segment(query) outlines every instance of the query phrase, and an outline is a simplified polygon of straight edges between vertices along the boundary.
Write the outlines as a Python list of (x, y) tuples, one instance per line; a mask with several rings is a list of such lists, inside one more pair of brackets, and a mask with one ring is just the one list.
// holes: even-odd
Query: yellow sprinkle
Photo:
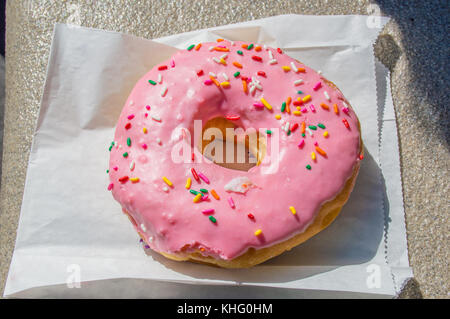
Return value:
[(167, 185), (171, 187), (172, 186), (173, 186), (172, 182), (169, 180), (164, 176), (162, 178)]
[(301, 108), (300, 106), (295, 107), (298, 109), (296, 110), (299, 110), (300, 112)]
[(311, 155), (312, 160), (316, 160), (316, 156), (315, 152), (312, 152)]
[(254, 232), (255, 236), (258, 236), (262, 234), (262, 230), (260, 229), (259, 229)]
[(230, 83), (228, 82), (221, 82), (220, 85), (224, 88), (228, 88), (230, 85)]
[(308, 95), (302, 98), (303, 103), (304, 102), (306, 102), (310, 100), (311, 99), (311, 95)]
[(191, 178), (188, 178), (186, 182), (185, 188), (188, 189), (190, 189), (191, 185), (191, 180), (192, 182)]
[(135, 178), (130, 178), (130, 181), (134, 183), (139, 182), (140, 179), (137, 177), (133, 177)]
[(224, 65), (226, 65), (226, 61), (222, 58), (221, 60), (220, 58), (220, 63)]
[(323, 134), (323, 135), (326, 139), (329, 135), (328, 131), (325, 131)]
[(196, 195), (193, 200), (194, 203), (197, 203), (201, 200), (202, 196), (200, 193)]
[(276, 116), (275, 114), (275, 118), (278, 120), (279, 120), (281, 119), (281, 115), (277, 114)]
[(144, 126), (143, 131), (146, 135), (147, 131), (147, 128), (145, 127)]
[(296, 209), (292, 206), (289, 207), (289, 208), (293, 215), (297, 214), (296, 213)]
[(272, 110), (272, 106), (263, 98), (261, 98), (261, 101), (266, 108), (270, 110)]
[(282, 66), (282, 69), (286, 72), (290, 71), (292, 69), (288, 66)]
[(301, 116), (301, 111), (297, 110), (298, 111), (293, 111), (293, 114), (297, 116)]

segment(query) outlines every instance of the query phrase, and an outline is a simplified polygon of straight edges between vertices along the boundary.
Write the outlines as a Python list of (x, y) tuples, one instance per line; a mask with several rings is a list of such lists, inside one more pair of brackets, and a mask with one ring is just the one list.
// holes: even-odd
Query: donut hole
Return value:
[(207, 158), (217, 165), (234, 170), (247, 171), (261, 162), (266, 154), (266, 136), (253, 129), (243, 129), (239, 121), (231, 121), (223, 117), (216, 117), (209, 120), (203, 125), (202, 130), (201, 140), (196, 143), (197, 149)]

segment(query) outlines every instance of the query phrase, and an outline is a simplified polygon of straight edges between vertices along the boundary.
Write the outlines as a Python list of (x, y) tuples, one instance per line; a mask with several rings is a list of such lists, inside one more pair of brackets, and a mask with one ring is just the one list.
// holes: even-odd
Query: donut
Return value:
[[(109, 184), (107, 188), (129, 218), (147, 248), (173, 260), (189, 261), (229, 268), (241, 268), (254, 266), (295, 247), (326, 228), (337, 216), (348, 199), (355, 183), (363, 156), (360, 123), (353, 109), (340, 90), (321, 74), (288, 55), (279, 48), (272, 48), (254, 43), (219, 39), (215, 42), (193, 44), (155, 66), (136, 83), (124, 105), (116, 126), (114, 139), (109, 146)], [(220, 153), (220, 133), (235, 131), (236, 135), (223, 134), (222, 146), (231, 141), (242, 146), (247, 161), (239, 167), (211, 156)], [(216, 134), (205, 135), (211, 127)]]

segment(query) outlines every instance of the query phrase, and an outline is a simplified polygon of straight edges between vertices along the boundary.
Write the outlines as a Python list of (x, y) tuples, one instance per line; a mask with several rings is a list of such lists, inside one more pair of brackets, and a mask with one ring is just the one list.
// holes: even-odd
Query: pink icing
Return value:
[[(262, 248), (287, 239), (303, 231), (313, 220), (323, 203), (334, 198), (343, 187), (359, 160), (360, 140), (357, 117), (350, 107), (342, 102), (344, 98), (340, 91), (330, 87), (317, 72), (275, 49), (270, 48), (259, 51), (243, 49), (242, 42), (223, 41), (220, 45), (229, 48), (229, 52), (209, 51), (217, 43), (203, 43), (199, 50), (180, 51), (162, 65), (172, 66), (163, 70), (153, 68), (138, 81), (125, 104), (117, 124), (115, 135), (116, 146), (111, 149), (109, 166), (113, 168), (109, 172), (112, 194), (136, 222), (135, 226), (153, 250), (169, 253), (201, 249), (203, 254), (228, 260), (243, 254), (249, 247)], [(173, 137), (173, 132), (183, 127), (193, 135), (193, 120), (206, 121), (215, 117), (226, 117), (231, 114), (240, 118), (235, 121), (241, 128), (281, 128), (285, 122), (301, 125), (304, 120), (308, 131), (303, 138), (299, 128), (289, 135), (280, 129), (279, 168), (275, 174), (262, 175), (260, 166), (255, 166), (247, 172), (228, 169), (209, 162), (174, 163), (171, 158), (172, 147), (180, 140)], [(233, 179), (244, 175), (256, 186), (246, 193), (227, 193), (223, 187)], [(193, 204), (193, 196), (185, 187), (187, 177), (192, 179), (191, 189), (197, 190), (201, 188), (214, 189), (220, 197), (220, 201), (212, 197)], [(310, 94), (311, 99), (303, 104), (300, 115), (293, 115), (297, 107), (290, 103), (290, 113), (280, 113), (281, 105), (289, 96), (294, 101)], [(217, 81), (224, 82), (223, 73), (228, 77), (229, 87), (217, 87), (209, 77), (210, 72), (217, 74)], [(248, 90), (255, 78), (262, 88), (244, 93), (242, 77), (247, 77)], [(326, 156), (317, 155), (315, 160), (311, 160), (311, 153), (316, 151), (315, 141), (326, 152)], [(312, 103), (329, 105), (329, 109), (317, 108), (311, 113), (305, 108)], [(304, 68), (298, 72), (282, 70), (282, 66), (291, 66), (292, 61), (297, 68)], [(201, 178), (207, 176), (208, 184), (202, 179), (195, 180), (190, 169), (195, 168)], [(213, 209), (216, 222), (212, 222), (203, 212)], [(261, 96), (272, 106), (272, 110), (262, 107)], [(158, 81), (158, 74), (162, 74), (162, 82), (152, 86), (148, 80)], [(326, 126), (312, 131), (307, 126), (320, 124)], [(216, 62), (226, 53), (226, 65)], [(334, 113), (336, 109), (347, 108), (345, 114)], [(169, 188), (161, 176), (166, 177), (173, 185)], [(272, 63), (267, 50), (271, 51), (276, 63)], [(203, 70), (205, 74), (199, 78), (197, 70)], [(241, 63), (242, 68), (234, 67), (233, 62)], [(289, 206), (295, 207), (296, 215), (291, 213)], [(130, 170), (131, 161), (135, 161), (134, 170)], [(262, 235), (256, 236), (255, 231), (261, 229)], [(298, 79), (304, 80), (301, 84), (293, 84)], [(197, 149), (195, 159), (202, 156)], [(283, 122), (274, 117), (280, 114)], [(233, 76), (236, 71), (241, 72), (238, 77)], [(328, 93), (330, 100), (326, 99), (324, 91)], [(230, 207), (231, 194), (234, 208)], [(151, 113), (149, 117), (143, 116), (147, 112)], [(244, 55), (236, 54), (239, 49)], [(127, 138), (132, 141), (128, 147)], [(131, 182), (138, 176), (138, 182)]]

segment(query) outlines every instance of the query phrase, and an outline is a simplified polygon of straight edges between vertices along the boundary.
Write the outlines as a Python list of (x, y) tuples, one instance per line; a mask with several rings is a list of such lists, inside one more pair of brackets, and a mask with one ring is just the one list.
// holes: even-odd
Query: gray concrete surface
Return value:
[[(375, 47), (376, 56), (391, 70), (391, 84), (398, 125), (407, 232), (410, 262), (416, 279), (409, 281), (399, 298), (449, 298), (449, 200), (450, 196), (449, 141), (449, 76), (448, 67), (450, 46), (448, 38), (449, 12), (448, 1), (379, 1), (374, 1), (382, 14), (393, 18), (383, 31)], [(24, 185), (27, 162), (44, 81), (53, 25), (56, 21), (128, 33), (147, 38), (153, 38), (203, 28), (282, 14), (370, 14), (369, 1), (324, 1), (298, 1), (294, 0), (278, 1), (203, 1), (68, 1), (60, 2), (39, 0), (31, 1), (7, 1), (6, 80), (6, 102), (0, 201), (0, 288), (4, 285), (14, 244)]]

